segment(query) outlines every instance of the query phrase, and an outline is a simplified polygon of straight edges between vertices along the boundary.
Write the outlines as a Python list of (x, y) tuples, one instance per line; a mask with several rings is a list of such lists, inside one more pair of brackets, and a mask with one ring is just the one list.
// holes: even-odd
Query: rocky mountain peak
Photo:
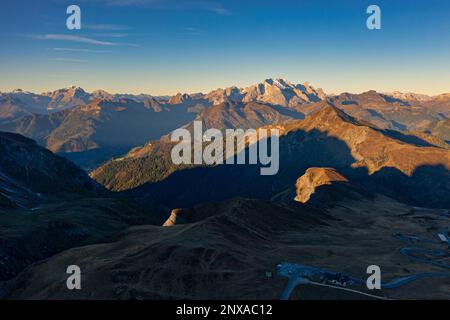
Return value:
[(274, 79), (270, 78), (264, 81), (263, 84), (267, 86), (275, 86), (281, 89), (287, 89), (296, 87), (292, 84), (292, 83), (285, 79), (279, 78)]
[(113, 95), (106, 91), (101, 89), (97, 90), (96, 90), (91, 93), (91, 96), (94, 98), (109, 99), (113, 97)]
[(173, 96), (170, 98), (168, 103), (171, 104), (181, 104), (186, 101), (190, 99), (190, 96), (187, 94), (178, 93), (174, 96)]
[(326, 126), (333, 127), (337, 127), (344, 122), (351, 123), (357, 125), (361, 125), (361, 123), (338, 108), (328, 101), (327, 103), (321, 110), (317, 112), (312, 114), (306, 118), (305, 122), (310, 124), (312, 126), (316, 126), (317, 128)]

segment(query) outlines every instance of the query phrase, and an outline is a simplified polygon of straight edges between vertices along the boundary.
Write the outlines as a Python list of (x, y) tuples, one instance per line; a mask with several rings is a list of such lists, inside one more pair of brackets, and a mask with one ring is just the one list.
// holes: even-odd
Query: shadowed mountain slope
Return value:
[(276, 176), (260, 176), (260, 167), (256, 165), (222, 165), (181, 170), (174, 173), (166, 179), (160, 182), (144, 185), (131, 192), (135, 196), (145, 198), (152, 203), (182, 207), (190, 206), (203, 202), (222, 200), (238, 195), (253, 198), (269, 199), (293, 185), (297, 179), (310, 167), (332, 167), (338, 169), (351, 181), (357, 182), (369, 189), (395, 198), (408, 203), (441, 207), (449, 207), (450, 175), (450, 150), (431, 146), (421, 147), (390, 137), (381, 130), (351, 117), (333, 106), (329, 106), (301, 121), (292, 122), (277, 126), (281, 133), (280, 142), (280, 170)]
[(77, 246), (100, 242), (111, 241), (118, 232), (131, 225), (146, 223), (155, 223), (161, 220), (155, 211), (152, 215), (132, 202), (124, 199), (117, 199), (94, 181), (85, 172), (69, 161), (39, 146), (33, 141), (20, 135), (8, 133), (0, 133), (0, 288), (2, 281), (11, 279), (19, 272), (32, 263), (49, 257), (63, 250)]
[[(183, 211), (190, 212), (188, 220), (170, 227), (145, 226), (130, 228), (117, 242), (71, 249), (26, 269), (5, 288), (5, 297), (11, 299), (202, 299), (278, 299), (287, 283), (287, 279), (279, 277), (266, 278), (267, 271), (276, 274), (276, 266), (282, 262), (296, 263), (349, 274), (356, 277), (365, 278), (367, 266), (375, 263), (383, 269), (383, 279), (389, 280), (395, 277), (406, 276), (426, 271), (439, 272), (444, 271), (429, 265), (415, 263), (400, 253), (401, 243), (391, 234), (400, 233), (431, 237), (449, 221), (440, 219), (438, 211), (420, 212), (387, 198), (373, 194), (371, 198), (336, 198), (327, 211), (321, 211), (293, 202), (282, 204), (246, 199), (234, 199), (223, 202), (200, 205)], [(404, 299), (427, 298), (444, 298), (448, 293), (444, 278), (435, 277), (416, 281), (396, 289), (378, 291), (378, 295)], [(303, 286), (293, 292), (291, 299), (359, 299), (365, 296), (339, 290), (309, 286)], [(65, 268), (76, 261), (83, 273), (83, 290), (68, 291), (65, 286)], [(357, 286), (357, 290), (368, 291), (364, 286)]]
[(69, 161), (61, 157), (55, 155), (49, 151), (39, 146), (32, 140), (16, 134), (6, 133), (0, 132), (0, 193), (4, 197), (8, 198), (14, 203), (19, 206), (25, 206), (26, 202), (25, 199), (36, 201), (40, 198), (47, 196), (51, 197), (66, 193), (82, 193), (93, 192), (102, 190), (101, 186), (90, 179), (86, 173)]
[[(111, 160), (94, 170), (91, 174), (93, 178), (111, 190), (118, 191), (134, 188), (141, 185), (146, 182), (156, 182), (164, 179), (177, 170), (181, 168), (192, 167), (190, 166), (177, 166), (173, 164), (170, 155), (170, 151), (177, 144), (170, 142), (170, 135), (167, 135), (158, 141), (151, 141), (141, 147), (135, 148), (124, 156)], [(281, 107), (275, 107), (251, 102), (244, 105), (230, 102), (226, 102), (221, 104), (213, 106), (199, 113), (194, 121), (202, 121), (204, 131), (212, 128), (221, 130), (237, 128), (247, 130), (245, 129), (257, 128), (271, 124), (280, 124), (297, 119), (303, 119), (303, 114)], [(188, 130), (193, 134), (194, 130), (193, 122), (182, 127)]]

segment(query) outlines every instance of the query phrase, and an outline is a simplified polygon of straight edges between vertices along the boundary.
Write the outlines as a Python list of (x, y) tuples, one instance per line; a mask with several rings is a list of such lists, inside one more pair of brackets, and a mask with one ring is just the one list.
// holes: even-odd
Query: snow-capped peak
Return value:
[(275, 86), (282, 90), (285, 90), (290, 89), (294, 87), (292, 83), (291, 83), (285, 79), (279, 78), (274, 79), (270, 78), (271, 79), (266, 79), (263, 84), (266, 86)]

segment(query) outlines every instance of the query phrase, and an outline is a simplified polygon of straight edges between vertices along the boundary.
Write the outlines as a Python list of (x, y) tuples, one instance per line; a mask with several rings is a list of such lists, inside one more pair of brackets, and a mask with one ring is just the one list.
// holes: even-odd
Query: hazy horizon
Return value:
[(180, 93), (183, 94), (199, 94), (197, 93), (205, 94), (218, 89), (223, 89), (235, 86), (239, 88), (244, 88), (261, 83), (266, 80), (271, 79), (284, 79), (294, 84), (302, 84), (307, 82), (316, 89), (322, 89), (326, 95), (338, 95), (346, 93), (357, 94), (361, 94), (370, 91), (375, 91), (379, 93), (391, 93), (396, 92), (417, 94), (430, 96), (431, 97), (446, 94), (450, 94), (450, 88), (448, 91), (435, 94), (429, 94), (425, 92), (408, 91), (393, 90), (387, 91), (379, 90), (375, 88), (370, 88), (366, 90), (353, 92), (355, 91), (346, 90), (339, 92), (330, 92), (321, 86), (306, 80), (304, 81), (292, 81), (288, 79), (280, 77), (270, 77), (265, 79), (248, 83), (243, 85), (231, 84), (206, 90), (194, 91), (177, 91), (164, 94), (154, 94), (151, 89), (144, 91), (132, 91), (130, 92), (121, 90), (117, 91), (112, 91), (97, 87), (91, 88), (75, 84), (38, 91), (34, 90), (29, 90), (26, 88), (21, 87), (4, 89), (0, 87), (0, 93), (8, 93), (17, 90), (21, 90), (25, 92), (29, 92), (35, 94), (41, 94), (49, 92), (53, 92), (62, 89), (74, 87), (78, 87), (89, 93), (101, 90), (105, 91), (110, 94), (130, 94), (135, 95), (144, 94), (159, 97), (174, 96)]

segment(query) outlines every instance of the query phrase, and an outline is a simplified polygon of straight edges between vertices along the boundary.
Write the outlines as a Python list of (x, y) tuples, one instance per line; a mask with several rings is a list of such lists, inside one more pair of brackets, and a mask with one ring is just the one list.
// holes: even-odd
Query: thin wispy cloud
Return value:
[(125, 38), (129, 36), (129, 34), (123, 33), (94, 33), (96, 34), (91, 34), (88, 36), (95, 37), (99, 37), (116, 38)]
[(117, 43), (105, 41), (102, 41), (86, 37), (62, 34), (46, 34), (44, 35), (39, 35), (35, 36), (36, 39), (45, 40), (53, 40), (66, 41), (83, 43), (95, 45), (106, 46), (114, 46), (118, 45)]
[(48, 49), (50, 50), (58, 52), (70, 52), (89, 53), (100, 53), (98, 54), (111, 53), (115, 51), (110, 50), (98, 50), (82, 48), (61, 48), (57, 47), (56, 48), (52, 48)]
[(130, 30), (130, 27), (122, 25), (110, 24), (83, 24), (83, 29), (99, 31), (123, 31)]
[(62, 62), (79, 63), (87, 62), (87, 60), (78, 59), (70, 58), (57, 57), (55, 58), (50, 58), (47, 60), (51, 61)]
[(139, 45), (132, 43), (123, 43), (107, 41), (103, 41), (92, 38), (82, 36), (78, 36), (63, 34), (47, 34), (43, 35), (34, 35), (33, 38), (41, 40), (47, 40), (64, 41), (82, 43), (93, 45), (102, 46), (121, 46), (140, 47)]

